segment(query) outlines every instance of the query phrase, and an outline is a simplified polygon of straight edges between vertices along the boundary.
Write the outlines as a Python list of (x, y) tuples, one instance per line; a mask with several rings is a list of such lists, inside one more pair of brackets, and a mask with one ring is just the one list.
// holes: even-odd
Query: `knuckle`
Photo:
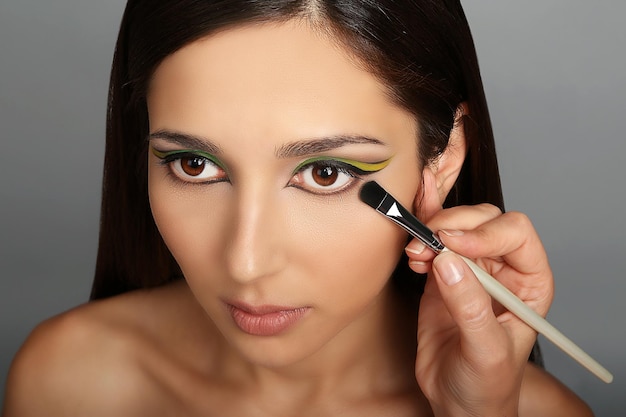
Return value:
[(475, 230), (474, 233), (478, 242), (482, 242), (489, 241), (491, 240), (490, 231), (482, 227)]
[(509, 222), (516, 228), (522, 229), (533, 228), (530, 218), (525, 214), (517, 211), (513, 211), (505, 214)]
[(498, 207), (492, 204), (486, 203), (481, 203), (476, 206), (479, 210), (483, 211), (485, 214), (491, 218), (494, 218), (499, 216), (502, 215), (502, 210)]
[(468, 325), (475, 330), (482, 328), (487, 325), (490, 317), (489, 309), (485, 304), (482, 299), (476, 298), (464, 305), (460, 312), (460, 319), (464, 321)]

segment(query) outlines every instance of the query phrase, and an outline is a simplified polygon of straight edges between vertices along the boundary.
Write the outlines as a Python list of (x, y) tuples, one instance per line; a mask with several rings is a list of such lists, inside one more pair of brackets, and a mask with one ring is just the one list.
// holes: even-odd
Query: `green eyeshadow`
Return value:
[(169, 151), (167, 152), (161, 151), (151, 146), (152, 153), (158, 158), (164, 160), (171, 160), (176, 159), (176, 156), (195, 156), (199, 157), (204, 158), (212, 162), (224, 170), (223, 164), (213, 155), (209, 153), (199, 150), (192, 150), (188, 149), (180, 150)]

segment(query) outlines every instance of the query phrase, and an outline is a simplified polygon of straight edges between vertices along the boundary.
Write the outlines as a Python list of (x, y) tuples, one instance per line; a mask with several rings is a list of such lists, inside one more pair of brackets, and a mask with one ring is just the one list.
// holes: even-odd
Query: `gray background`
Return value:
[[(484, 0), (464, 3), (474, 33), (497, 140), (507, 208), (529, 213), (544, 241), (556, 276), (557, 294), (549, 316), (551, 322), (614, 372), (616, 380), (611, 386), (602, 383), (545, 340), (543, 344), (548, 369), (590, 403), (598, 416), (622, 416), (626, 407), (626, 363), (623, 359), (626, 335), (622, 300), (626, 292), (626, 223), (624, 219), (626, 146), (624, 127), (626, 104), (626, 24), (626, 1), (547, 0), (520, 1)], [(12, 357), (35, 323), (87, 300), (95, 262), (107, 83), (114, 42), (124, 5), (122, 0), (93, 1), (77, 0), (0, 0), (0, 327), (0, 390)]]

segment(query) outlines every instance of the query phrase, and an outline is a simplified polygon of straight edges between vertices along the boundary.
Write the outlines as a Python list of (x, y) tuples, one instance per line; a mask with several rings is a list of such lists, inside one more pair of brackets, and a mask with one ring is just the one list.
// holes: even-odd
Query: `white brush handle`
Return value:
[[(463, 256), (456, 254), (464, 260), (474, 273), (487, 292), (491, 296), (532, 328), (552, 342), (604, 382), (611, 383), (613, 379), (613, 375), (562, 333), (528, 306), (498, 281), (481, 268), (471, 260)], [(443, 251), (449, 251), (447, 248)]]

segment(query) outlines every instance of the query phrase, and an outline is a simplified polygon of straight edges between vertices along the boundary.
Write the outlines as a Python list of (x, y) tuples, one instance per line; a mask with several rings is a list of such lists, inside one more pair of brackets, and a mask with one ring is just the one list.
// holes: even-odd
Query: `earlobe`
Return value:
[(441, 204), (443, 204), (448, 194), (454, 185), (459, 175), (467, 153), (467, 145), (464, 126), (464, 118), (467, 114), (467, 107), (466, 103), (461, 103), (457, 109), (454, 126), (450, 134), (448, 145), (442, 154), (424, 169), (429, 169), (433, 172), (439, 198)]

